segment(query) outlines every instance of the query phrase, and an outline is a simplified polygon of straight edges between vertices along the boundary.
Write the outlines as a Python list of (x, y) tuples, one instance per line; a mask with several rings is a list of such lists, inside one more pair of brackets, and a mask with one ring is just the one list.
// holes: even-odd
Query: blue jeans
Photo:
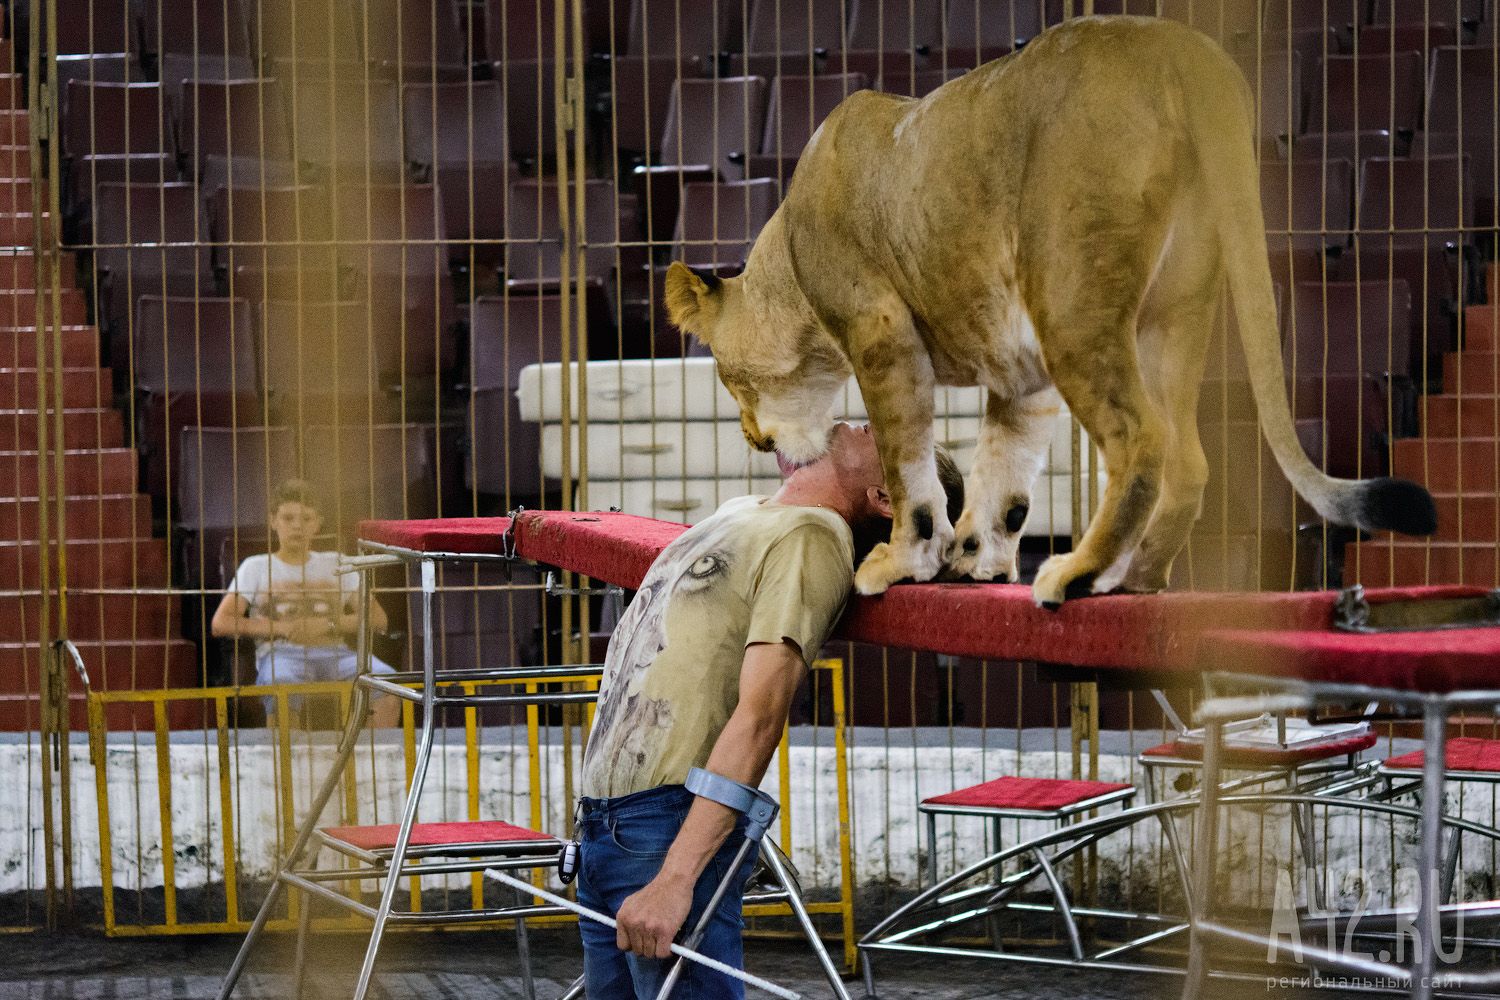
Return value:
[[(695, 797), (679, 785), (667, 785), (628, 795), (605, 799), (582, 799), (580, 830), (580, 864), (577, 882), (579, 903), (613, 917), (625, 899), (643, 887), (658, 873)], [(586, 997), (591, 1000), (653, 1000), (677, 957), (662, 960), (641, 958), (616, 948), (616, 930), (586, 919), (579, 922), (584, 949)], [(752, 851), (735, 876), (696, 950), (725, 964), (742, 969), (742, 895), (758, 852)], [(672, 994), (673, 1000), (742, 1000), (745, 989), (740, 981), (689, 962)], [(744, 840), (742, 819), (709, 864), (695, 887), (692, 908), (678, 941), (694, 928)]]

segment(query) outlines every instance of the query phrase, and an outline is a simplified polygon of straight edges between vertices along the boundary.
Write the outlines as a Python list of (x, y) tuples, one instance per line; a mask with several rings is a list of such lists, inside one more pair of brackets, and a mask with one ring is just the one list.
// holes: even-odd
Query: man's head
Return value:
[[(893, 510), (874, 436), (869, 426), (837, 423), (830, 434), (828, 450), (821, 459), (790, 473), (788, 483), (826, 493), (850, 523), (855, 542), (855, 565), (859, 564), (874, 546), (890, 539)], [(938, 446), (935, 451), (938, 474), (947, 498), (946, 508), (950, 523), (956, 523), (963, 509), (965, 496), (963, 476), (950, 454)]]
[(302, 551), (308, 549), (322, 527), (319, 501), (311, 484), (302, 479), (291, 479), (281, 483), (272, 497), (270, 507), (270, 522), (280, 550)]
[(775, 451), (800, 466), (822, 457), (832, 443), (834, 404), (852, 372), (847, 358), (828, 334), (801, 315), (770, 313), (770, 304), (751, 302), (741, 278), (721, 278), (674, 261), (666, 274), (665, 301), (671, 321), (709, 347), (718, 363), (719, 378), (739, 405), (742, 430), (751, 446), (762, 452)]

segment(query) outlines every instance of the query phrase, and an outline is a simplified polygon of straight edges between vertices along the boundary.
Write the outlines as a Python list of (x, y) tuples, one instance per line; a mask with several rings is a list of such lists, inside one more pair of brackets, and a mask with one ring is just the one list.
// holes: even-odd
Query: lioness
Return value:
[[(1034, 581), (1033, 600), (1049, 608), (1086, 589), (1161, 590), (1199, 512), (1208, 469), (1196, 426), (1197, 400), (1216, 304), (1228, 279), (1264, 435), (1293, 486), (1322, 516), (1341, 524), (1423, 535), (1436, 529), (1435, 505), (1422, 487), (1398, 479), (1337, 480), (1320, 473), (1298, 445), (1287, 401), (1258, 187), (1250, 92), (1237, 66), (1209, 39), (1178, 23), (1150, 18), (1101, 17), (1070, 21), (1038, 36), (1021, 52), (983, 66), (918, 100), (865, 91), (852, 94), (818, 129), (798, 162), (787, 198), (758, 238), (741, 277), (719, 280), (674, 262), (667, 275), (666, 298), (671, 320), (710, 346), (752, 446), (801, 464), (826, 450), (833, 401), (852, 368), (874, 425), (895, 508), (893, 539), (868, 555), (855, 576), (859, 592), (876, 595), (900, 579), (929, 580), (943, 570), (977, 579), (1016, 580), (1018, 541), (1061, 395), (1103, 453), (1109, 485), (1077, 550), (1047, 560)], [(986, 385), (988, 402), (964, 512), (950, 527), (933, 458), (933, 390), (935, 385)]]

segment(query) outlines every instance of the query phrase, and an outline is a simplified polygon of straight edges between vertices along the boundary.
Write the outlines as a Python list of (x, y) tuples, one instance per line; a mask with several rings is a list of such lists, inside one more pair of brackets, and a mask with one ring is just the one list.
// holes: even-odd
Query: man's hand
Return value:
[(338, 638), (338, 634), (329, 619), (321, 617), (311, 616), (286, 621), (283, 627), (283, 637), (293, 643), (306, 646), (313, 646), (330, 644)]
[(624, 900), (617, 913), (617, 947), (645, 958), (665, 959), (671, 955), (670, 945), (688, 917), (691, 908), (694, 885), (691, 881), (660, 874), (644, 887)]

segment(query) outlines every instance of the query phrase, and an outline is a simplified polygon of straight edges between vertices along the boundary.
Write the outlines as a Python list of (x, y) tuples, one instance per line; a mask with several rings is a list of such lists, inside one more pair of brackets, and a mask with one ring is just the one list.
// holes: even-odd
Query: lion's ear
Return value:
[(695, 336), (707, 346), (718, 318), (722, 296), (722, 281), (710, 271), (693, 269), (677, 260), (669, 265), (665, 280), (665, 301), (670, 321), (681, 329)]

